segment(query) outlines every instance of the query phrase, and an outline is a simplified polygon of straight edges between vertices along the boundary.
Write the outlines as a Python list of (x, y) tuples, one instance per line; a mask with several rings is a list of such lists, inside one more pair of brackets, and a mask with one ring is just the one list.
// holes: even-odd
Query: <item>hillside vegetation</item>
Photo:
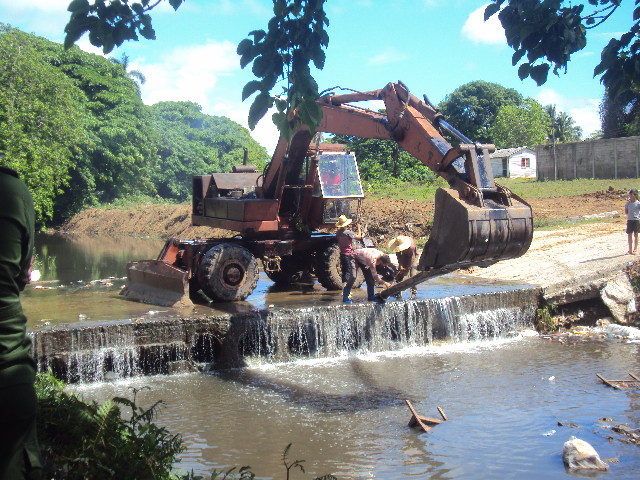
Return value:
[(127, 71), (127, 62), (86, 53), (76, 47), (65, 51), (61, 45), (0, 24), (0, 56), (3, 66), (0, 70), (0, 150), (4, 155), (0, 163), (19, 172), (34, 195), (38, 224), (59, 223), (85, 208), (133, 196), (161, 197), (169, 200), (186, 201), (190, 194), (191, 175), (231, 170), (232, 165), (241, 163), (247, 147), (250, 162), (262, 168), (269, 157), (265, 149), (252, 139), (247, 129), (225, 117), (205, 115), (198, 104), (190, 102), (164, 102), (148, 107), (141, 101), (136, 72)]

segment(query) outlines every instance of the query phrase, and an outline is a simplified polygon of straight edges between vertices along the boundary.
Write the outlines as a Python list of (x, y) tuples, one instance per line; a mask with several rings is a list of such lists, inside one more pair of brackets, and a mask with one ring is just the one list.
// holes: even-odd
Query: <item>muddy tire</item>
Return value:
[(281, 285), (292, 284), (300, 281), (308, 275), (311, 269), (310, 262), (298, 255), (292, 255), (290, 256), (282, 257), (280, 264), (281, 271), (264, 272), (275, 283)]
[[(333, 243), (317, 252), (315, 262), (315, 270), (316, 276), (321, 285), (328, 290), (342, 290), (342, 269), (340, 261), (340, 251), (337, 243)], [(364, 276), (360, 268), (358, 268), (353, 288), (359, 288), (364, 281)], [(354, 243), (354, 247), (358, 248)]]
[(244, 247), (229, 243), (224, 243), (215, 246), (208, 250), (203, 257), (198, 270), (198, 283), (203, 292), (213, 301), (237, 301), (246, 299), (256, 287), (259, 275), (257, 259)]

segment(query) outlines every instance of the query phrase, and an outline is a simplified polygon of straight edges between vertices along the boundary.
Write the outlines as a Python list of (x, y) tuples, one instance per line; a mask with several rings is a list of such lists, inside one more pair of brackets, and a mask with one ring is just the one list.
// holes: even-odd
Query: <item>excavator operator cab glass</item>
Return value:
[(364, 196), (355, 155), (352, 153), (326, 153), (319, 156), (318, 169), (318, 181), (315, 186), (314, 191), (314, 196), (321, 196), (325, 198), (363, 198)]
[(335, 224), (340, 215), (345, 215), (352, 219), (357, 213), (359, 203), (364, 196), (355, 155), (351, 153), (332, 153), (319, 154), (318, 161), (318, 174), (313, 196), (323, 198), (323, 224)]

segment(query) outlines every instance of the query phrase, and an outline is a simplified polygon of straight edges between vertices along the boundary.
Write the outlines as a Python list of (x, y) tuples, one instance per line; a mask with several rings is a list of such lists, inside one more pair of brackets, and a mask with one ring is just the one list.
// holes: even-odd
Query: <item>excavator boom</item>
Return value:
[[(331, 133), (395, 141), (405, 150), (447, 181), (451, 188), (438, 190), (436, 194), (434, 219), (429, 238), (419, 263), (419, 269), (424, 271), (434, 268), (467, 268), (473, 266), (487, 266), (498, 261), (521, 256), (528, 250), (533, 233), (532, 207), (507, 189), (495, 183), (489, 158), (496, 146), (476, 144), (447, 123), (439, 112), (426, 100), (422, 101), (410, 93), (403, 83), (397, 82), (375, 91), (323, 96), (318, 100), (323, 112), (323, 120), (317, 131)], [(281, 138), (265, 178), (265, 188), (275, 180), (275, 173), (282, 158), (292, 162), (308, 149), (313, 135), (302, 125), (288, 144)], [(351, 104), (382, 99), (385, 105), (385, 114)], [(444, 138), (445, 134), (460, 143), (454, 147)]]

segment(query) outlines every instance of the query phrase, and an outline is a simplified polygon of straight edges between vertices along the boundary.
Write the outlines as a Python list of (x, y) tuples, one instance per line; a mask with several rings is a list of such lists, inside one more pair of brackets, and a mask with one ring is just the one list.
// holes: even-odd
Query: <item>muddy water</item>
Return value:
[[(562, 445), (572, 434), (591, 443), (603, 458), (612, 460), (610, 478), (640, 479), (640, 446), (625, 444), (599, 420), (605, 417), (635, 427), (640, 426), (640, 392), (614, 390), (598, 382), (595, 372), (611, 378), (625, 378), (628, 372), (640, 372), (640, 345), (610, 342), (564, 344), (533, 337), (489, 342), (428, 347), (384, 354), (259, 366), (223, 374), (192, 374), (181, 376), (147, 378), (74, 387), (87, 398), (104, 400), (115, 395), (131, 395), (131, 388), (149, 387), (138, 392), (138, 399), (146, 406), (161, 398), (166, 403), (157, 421), (183, 436), (188, 450), (182, 455), (181, 468), (203, 474), (214, 468), (251, 465), (259, 478), (285, 478), (280, 456), (287, 444), (293, 443), (288, 460), (303, 459), (307, 477), (297, 473), (299, 479), (331, 473), (341, 479), (456, 478), (472, 479), (499, 478), (535, 479), (567, 478), (561, 459)], [(420, 414), (438, 418), (437, 406), (441, 406), (450, 420), (426, 434), (407, 426), (410, 415), (403, 399), (410, 399)]]
[[(52, 235), (40, 235), (36, 240), (37, 266), (42, 273), (41, 281), (28, 285), (23, 295), (23, 304), (31, 330), (63, 325), (79, 325), (120, 320), (166, 317), (171, 318), (190, 315), (243, 312), (258, 309), (262, 310), (272, 305), (280, 307), (297, 307), (322, 306), (342, 303), (339, 292), (328, 292), (316, 282), (284, 287), (275, 286), (262, 272), (256, 289), (245, 301), (228, 304), (199, 304), (193, 309), (181, 310), (147, 305), (128, 300), (118, 294), (126, 282), (126, 263), (131, 260), (156, 258), (163, 244), (161, 240), (126, 238), (76, 237)], [(453, 274), (430, 280), (419, 286), (417, 299), (434, 298), (526, 288), (527, 286), (511, 282), (484, 280), (468, 276)], [(366, 301), (365, 288), (353, 290), (354, 301)]]
[[(625, 444), (598, 419), (605, 417), (637, 428), (640, 424), (640, 393), (611, 390), (598, 382), (595, 372), (610, 378), (624, 378), (628, 372), (640, 373), (640, 344), (550, 342), (537, 337), (412, 348), (390, 353), (343, 356), (327, 359), (263, 365), (221, 373), (150, 377), (74, 386), (86, 398), (100, 400), (131, 394), (131, 388), (139, 388), (138, 401), (147, 406), (160, 399), (165, 402), (157, 421), (183, 436), (187, 449), (182, 456), (181, 468), (204, 474), (215, 468), (251, 465), (260, 479), (286, 478), (281, 456), (286, 445), (293, 443), (288, 460), (304, 459), (307, 476), (292, 471), (293, 478), (313, 478), (330, 472), (341, 479), (454, 478), (567, 478), (559, 452), (571, 434), (590, 442), (604, 459), (612, 459), (610, 478), (640, 479), (640, 447)], [(28, 288), (23, 301), (33, 330), (59, 324), (80, 324), (158, 315), (179, 315), (183, 313), (127, 301), (118, 296), (128, 259), (154, 258), (161, 243), (136, 240), (129, 244), (73, 240), (70, 244), (40, 242), (41, 261), (51, 265), (42, 282)], [(256, 291), (245, 303), (213, 307), (230, 310), (339, 303), (339, 295), (314, 285), (303, 285), (283, 292), (262, 278)], [(487, 292), (523, 286), (451, 275), (421, 285), (417, 296), (422, 298)], [(441, 406), (450, 419), (427, 435), (406, 426), (410, 416), (403, 399), (410, 399), (422, 415), (438, 417), (436, 406)], [(356, 301), (364, 298), (364, 291), (356, 292)], [(197, 305), (203, 312), (212, 307)]]

